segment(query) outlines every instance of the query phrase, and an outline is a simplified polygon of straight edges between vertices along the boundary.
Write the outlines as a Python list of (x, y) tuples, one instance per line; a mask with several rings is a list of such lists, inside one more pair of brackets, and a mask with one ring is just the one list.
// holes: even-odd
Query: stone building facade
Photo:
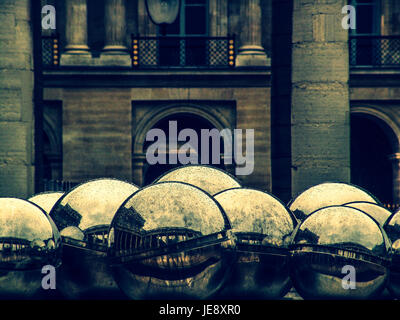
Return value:
[[(42, 41), (57, 41), (55, 54), (41, 74), (43, 97), (41, 107), (43, 119), (37, 130), (43, 130), (42, 146), (33, 145), (33, 104), (24, 99), (26, 114), (18, 116), (25, 129), (24, 135), (17, 130), (0, 130), (1, 135), (8, 133), (14, 139), (26, 138), (29, 144), (16, 143), (24, 152), (13, 150), (12, 144), (3, 143), (0, 147), (2, 160), (0, 175), (4, 180), (17, 174), (22, 184), (10, 187), (5, 182), (0, 187), (1, 195), (34, 193), (33, 180), (49, 179), (77, 182), (103, 176), (115, 177), (144, 185), (171, 166), (150, 166), (146, 160), (146, 134), (151, 128), (166, 127), (170, 120), (177, 120), (179, 128), (208, 129), (255, 129), (254, 171), (251, 175), (238, 177), (245, 185), (269, 191), (286, 201), (311, 185), (325, 181), (353, 182), (369, 190), (386, 203), (400, 203), (400, 4), (395, 0), (182, 0), (179, 18), (172, 26), (163, 29), (153, 23), (147, 12), (144, 0), (45, 0), (40, 5), (50, 4), (56, 6), (57, 30), (42, 30)], [(4, 85), (0, 92), (8, 97), (2, 98), (1, 121), (8, 127), (10, 121), (17, 125), (9, 96), (13, 91)], [(342, 28), (342, 8), (348, 3), (356, 8), (357, 30), (347, 30)], [(38, 170), (35, 178), (33, 149), (44, 155), (43, 170)], [(234, 63), (229, 65), (230, 46), (233, 40)], [(17, 4), (28, 5), (28, 1), (11, 1), (15, 15)], [(23, 160), (8, 160), (12, 153), (25, 156)], [(0, 55), (11, 50), (12, 46), (0, 46)], [(11, 10), (6, 4), (0, 4), (0, 12)], [(234, 173), (235, 165), (225, 165), (225, 169)], [(19, 174), (14, 165), (22, 167), (24, 174)], [(171, 40), (159, 40), (165, 33)], [(19, 53), (27, 46), (15, 46)]]
[[(209, 44), (208, 53), (226, 49), (219, 42), (229, 35), (236, 35), (234, 46), (237, 51), (235, 58), (236, 67), (222, 66), (189, 64), (182, 67), (155, 64), (144, 68), (132, 69), (131, 34), (149, 38), (140, 41), (144, 45), (160, 34), (160, 27), (154, 24), (147, 13), (144, 0), (132, 1), (72, 1), (54, 2), (58, 18), (57, 31), (60, 35), (61, 52), (59, 69), (44, 70), (44, 105), (49, 109), (58, 107), (62, 117), (62, 140), (58, 139), (62, 145), (62, 164), (56, 177), (75, 182), (100, 176), (110, 176), (135, 182), (140, 185), (149, 183), (158, 174), (170, 168), (150, 167), (146, 161), (145, 137), (148, 131), (170, 120), (177, 120), (180, 128), (195, 126), (199, 131), (198, 123), (202, 123), (205, 129), (255, 129), (254, 170), (250, 176), (239, 176), (245, 184), (271, 190), (270, 118), (270, 57), (264, 46), (269, 48), (271, 6), (254, 0), (244, 1), (182, 1), (178, 31), (169, 31), (169, 36), (189, 37), (195, 39), (199, 36), (217, 40)], [(164, 50), (165, 56), (177, 54), (172, 50)], [(146, 54), (143, 49), (138, 58), (143, 61)], [(234, 165), (226, 165), (225, 169), (234, 172)], [(193, 28), (189, 23), (190, 19), (195, 19)], [(188, 49), (185, 59), (190, 59)], [(54, 168), (58, 164), (49, 164)]]

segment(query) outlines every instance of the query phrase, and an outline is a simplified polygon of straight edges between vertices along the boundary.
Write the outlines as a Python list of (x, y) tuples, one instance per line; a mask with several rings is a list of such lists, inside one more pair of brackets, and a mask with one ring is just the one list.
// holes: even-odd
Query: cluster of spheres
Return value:
[[(286, 205), (268, 192), (244, 187), (235, 177), (217, 168), (201, 165), (188, 165), (171, 170), (149, 185), (141, 188), (131, 183), (115, 179), (103, 178), (85, 182), (66, 192), (50, 192), (38, 194), (26, 200), (13, 198), (0, 198), (0, 298), (5, 299), (227, 299), (282, 299), (292, 290), (305, 299), (368, 299), (380, 297), (400, 298), (400, 213), (387, 211), (374, 196), (359, 187), (343, 183), (323, 183), (307, 189)], [(45, 275), (49, 269), (56, 273), (54, 287), (46, 286)]]

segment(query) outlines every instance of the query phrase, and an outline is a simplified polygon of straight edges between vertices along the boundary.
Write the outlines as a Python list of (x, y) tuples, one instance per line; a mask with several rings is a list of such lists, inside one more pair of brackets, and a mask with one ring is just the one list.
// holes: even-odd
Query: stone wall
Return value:
[(233, 119), (233, 127), (241, 129), (255, 129), (255, 159), (254, 172), (248, 176), (239, 176), (245, 185), (271, 191), (270, 134), (270, 94), (268, 88), (259, 88), (86, 88), (46, 88), (44, 93), (45, 100), (62, 100), (63, 112), (63, 179), (76, 182), (98, 177), (106, 176), (131, 180), (141, 185), (141, 171), (135, 173), (131, 163), (136, 161), (133, 155), (134, 143), (132, 136), (136, 129), (131, 117), (135, 112), (132, 108), (132, 101), (154, 101), (154, 104), (148, 103), (148, 109), (140, 112), (136, 118), (141, 118), (147, 113), (156, 112), (160, 101), (195, 105), (197, 101), (209, 101), (210, 108), (214, 108), (212, 102), (231, 101), (237, 109), (214, 111), (220, 113), (224, 118)]
[(32, 194), (34, 189), (34, 125), (33, 86), (34, 82), (33, 65), (32, 30), (30, 1), (26, 0), (13, 1), (9, 0), (2, 0), (0, 4), (0, 122), (0, 197), (26, 197)]

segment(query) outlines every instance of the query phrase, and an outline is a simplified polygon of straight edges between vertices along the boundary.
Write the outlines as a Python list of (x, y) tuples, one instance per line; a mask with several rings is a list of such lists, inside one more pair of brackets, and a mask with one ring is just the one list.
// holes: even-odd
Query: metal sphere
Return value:
[(173, 169), (157, 179), (154, 183), (163, 182), (172, 182), (170, 181), (184, 182), (196, 186), (212, 195), (231, 188), (241, 187), (239, 181), (233, 176), (226, 172), (214, 167), (202, 165), (188, 165)]
[(58, 274), (57, 287), (63, 296), (71, 299), (88, 298), (124, 298), (113, 278), (107, 262), (107, 239), (109, 226), (117, 209), (130, 195), (137, 191), (138, 187), (130, 183), (114, 179), (108, 179), (104, 178), (90, 181), (79, 185), (61, 197), (51, 211), (50, 214), (60, 231), (63, 243), (63, 264)]
[(380, 202), (372, 195), (366, 191), (356, 186), (343, 183), (322, 183), (306, 190), (298, 196), (289, 204), (289, 208), (299, 220), (304, 220), (310, 213), (327, 206), (338, 205), (342, 205), (345, 203), (357, 201), (362, 201), (376, 203)]
[(48, 215), (55, 204), (64, 194), (64, 192), (45, 192), (34, 195), (27, 200), (37, 205), (41, 208), (42, 208)]
[(231, 226), (224, 215), (223, 210), (211, 196), (202, 190), (189, 184), (178, 182), (163, 182), (143, 188), (130, 197), (118, 210), (111, 225), (109, 237), (109, 256), (116, 280), (122, 291), (129, 297), (133, 299), (149, 299), (158, 298), (167, 299), (206, 298), (211, 296), (218, 290), (225, 280), (229, 272), (232, 258), (223, 248), (233, 244), (227, 229)]
[(388, 284), (388, 288), (390, 293), (396, 298), (400, 298), (400, 210), (398, 210), (388, 218), (384, 226), (384, 228), (388, 236), (392, 243), (392, 260), (390, 268), (390, 274)]
[[(305, 299), (366, 299), (378, 296), (386, 286), (388, 274), (390, 244), (378, 222), (360, 210), (344, 206), (331, 206), (318, 210), (307, 217), (295, 230), (290, 248), (291, 252), (290, 267), (293, 284), (299, 294)], [(351, 278), (354, 274), (355, 278)]]
[(279, 200), (267, 193), (253, 189), (237, 188), (224, 191), (214, 196), (218, 203), (222, 206), (230, 221), (236, 240), (237, 255), (231, 277), (224, 286), (220, 296), (232, 298), (253, 298), (274, 299), (283, 297), (291, 288), (291, 283), (289, 273), (289, 260), (287, 247), (292, 233), (297, 223), (292, 213)]
[(379, 224), (383, 227), (388, 218), (390, 217), (392, 213), (390, 211), (383, 207), (375, 203), (359, 201), (355, 201), (357, 202), (352, 202), (344, 204), (346, 206), (358, 209), (366, 213), (376, 220)]
[(39, 207), (25, 200), (12, 198), (0, 198), (0, 298), (9, 299), (28, 299), (44, 297), (48, 295), (42, 287), (42, 280), (44, 276), (42, 273), (42, 267), (49, 265), (58, 268), (61, 263), (61, 238), (54, 224), (49, 219), (48, 215)]

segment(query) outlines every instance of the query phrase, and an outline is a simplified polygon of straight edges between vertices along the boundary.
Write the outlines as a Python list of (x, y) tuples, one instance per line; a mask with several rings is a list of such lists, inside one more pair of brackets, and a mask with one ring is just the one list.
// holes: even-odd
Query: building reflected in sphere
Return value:
[(225, 211), (231, 223), (236, 242), (236, 258), (232, 275), (226, 283), (219, 296), (233, 298), (241, 298), (275, 299), (283, 297), (291, 287), (291, 283), (289, 275), (289, 260), (287, 247), (291, 235), (297, 223), (292, 213), (278, 200), (269, 194), (253, 189), (237, 188), (224, 191), (215, 195), (215, 198)]
[(388, 236), (392, 243), (392, 260), (390, 269), (390, 273), (388, 285), (388, 289), (393, 296), (400, 299), (400, 210), (397, 210), (393, 215), (389, 217), (384, 226), (384, 228)]
[(70, 299), (88, 298), (111, 299), (124, 298), (113, 278), (107, 262), (107, 239), (109, 226), (117, 209), (132, 194), (138, 190), (137, 186), (120, 180), (104, 178), (90, 181), (76, 187), (61, 197), (51, 211), (50, 214), (60, 231), (63, 243), (63, 264), (58, 274), (57, 287), (61, 294)]
[[(390, 243), (378, 223), (365, 213), (357, 209), (343, 206), (331, 206), (318, 210), (307, 217), (295, 230), (293, 240), (290, 246), (291, 252), (291, 277), (295, 288), (302, 297), (308, 299), (365, 299), (377, 297), (385, 288), (388, 276), (389, 256)], [(351, 273), (353, 269), (355, 277), (354, 289), (348, 287)]]
[(118, 210), (111, 225), (109, 240), (109, 256), (116, 280), (122, 291), (129, 297), (133, 299), (202, 299), (210, 297), (220, 288), (231, 270), (232, 254), (223, 249), (233, 244), (229, 231), (230, 225), (225, 216), (222, 209), (210, 195), (198, 188), (188, 184), (179, 182), (162, 182), (144, 188), (132, 195)]
[(12, 198), (0, 198), (0, 298), (7, 299), (31, 299), (43, 297), (47, 296), (42, 287), (42, 280), (44, 276), (41, 269), (48, 264), (56, 268), (60, 267), (61, 262), (61, 239), (58, 231), (45, 212), (37, 206), (28, 201)]

